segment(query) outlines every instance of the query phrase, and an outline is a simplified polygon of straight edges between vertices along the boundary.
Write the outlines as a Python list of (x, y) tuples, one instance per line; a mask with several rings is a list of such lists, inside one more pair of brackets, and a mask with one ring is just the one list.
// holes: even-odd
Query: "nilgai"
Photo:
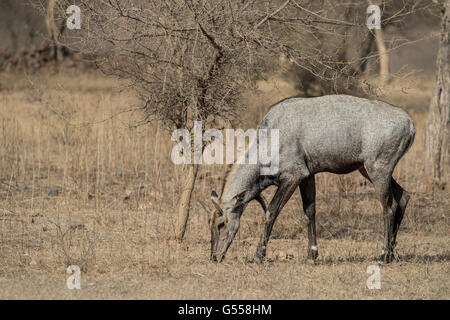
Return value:
[[(304, 212), (308, 220), (308, 258), (314, 260), (318, 255), (315, 221), (315, 174), (321, 172), (344, 174), (357, 170), (374, 185), (377, 196), (382, 206), (384, 222), (384, 239), (380, 260), (386, 263), (391, 262), (397, 235), (410, 195), (392, 177), (395, 166), (413, 144), (415, 133), (415, 128), (412, 120), (405, 111), (384, 102), (371, 100), (345, 95), (331, 95), (313, 98), (292, 98), (284, 100), (273, 106), (260, 124), (259, 129), (279, 129), (279, 171), (273, 175), (261, 175), (261, 163), (235, 165), (224, 188), (221, 199), (213, 189), (211, 197), (216, 210), (210, 211), (209, 222), (211, 230), (211, 261), (222, 261), (239, 228), (241, 215), (250, 201), (257, 200), (268, 213), (263, 232), (256, 253), (256, 261), (262, 261), (266, 254), (267, 244), (276, 218), (295, 190), (299, 187), (302, 199)], [(272, 184), (278, 187), (268, 207), (260, 193)], [(258, 144), (258, 139), (254, 139), (249, 148), (254, 150), (254, 143)]]

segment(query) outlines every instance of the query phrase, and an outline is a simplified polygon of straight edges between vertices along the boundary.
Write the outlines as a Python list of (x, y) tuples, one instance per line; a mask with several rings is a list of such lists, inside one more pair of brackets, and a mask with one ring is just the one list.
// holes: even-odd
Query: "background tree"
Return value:
[(436, 81), (434, 91), (429, 108), (426, 135), (426, 146), (425, 150), (426, 156), (426, 166), (429, 174), (442, 188), (445, 184), (445, 179), (448, 178), (450, 163), (449, 149), (450, 133), (450, 72), (449, 68), (450, 50), (449, 31), (450, 33), (450, 0), (441, 1), (443, 10), (441, 27), (440, 46), (437, 58), (437, 68)]
[(63, 58), (63, 48), (60, 42), (60, 38), (64, 31), (65, 27), (65, 21), (61, 17), (57, 17), (55, 13), (62, 12), (57, 10), (58, 0), (48, 0), (47, 5), (46, 11), (45, 22), (48, 34), (49, 39), (53, 52), (53, 58), (56, 63), (60, 62)]
[[(307, 70), (298, 67), (294, 64), (289, 71), (289, 75), (297, 82), (300, 90), (304, 91), (306, 96), (312, 96), (325, 94), (346, 93), (364, 96), (372, 94), (360, 88), (359, 82), (348, 82), (347, 79), (354, 79), (359, 77), (369, 70), (368, 66), (376, 65), (379, 71), (379, 85), (383, 85), (390, 79), (389, 70), (389, 52), (400, 46), (405, 44), (405, 38), (398, 42), (386, 39), (384, 30), (388, 28), (396, 28), (400, 31), (408, 17), (425, 13), (434, 6), (431, 0), (405, 0), (399, 1), (395, 0), (363, 1), (353, 0), (342, 2), (322, 0), (316, 1), (309, 8), (315, 12), (320, 12), (318, 20), (325, 24), (334, 24), (334, 32), (329, 33), (320, 28), (320, 24), (316, 24), (316, 29), (312, 29), (313, 35), (321, 41), (316, 44), (318, 50), (332, 57), (334, 61), (341, 61), (341, 71), (335, 75), (339, 78), (334, 81), (325, 80)], [(381, 12), (381, 29), (369, 30), (366, 26), (367, 15), (366, 11), (369, 4), (379, 5)], [(311, 90), (309, 88), (319, 86), (320, 90)]]

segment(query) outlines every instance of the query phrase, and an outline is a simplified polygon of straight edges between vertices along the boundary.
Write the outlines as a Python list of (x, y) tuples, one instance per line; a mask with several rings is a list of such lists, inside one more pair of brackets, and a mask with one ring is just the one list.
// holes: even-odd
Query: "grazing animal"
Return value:
[[(295, 190), (299, 187), (302, 199), (304, 212), (308, 220), (308, 258), (315, 260), (318, 255), (315, 221), (315, 174), (321, 172), (344, 174), (357, 170), (374, 185), (377, 196), (382, 206), (384, 222), (384, 240), (380, 260), (386, 263), (391, 262), (397, 235), (410, 195), (393, 179), (392, 174), (397, 163), (413, 144), (415, 133), (415, 128), (412, 120), (405, 111), (384, 102), (344, 95), (331, 95), (313, 98), (292, 98), (284, 100), (273, 106), (260, 124), (259, 129), (279, 129), (279, 171), (272, 175), (260, 175), (261, 164), (236, 164), (224, 188), (221, 199), (213, 189), (211, 198), (216, 210), (210, 212), (209, 221), (211, 232), (211, 261), (222, 261), (239, 228), (241, 215), (250, 201), (257, 200), (268, 213), (263, 232), (256, 251), (256, 260), (260, 262), (265, 257), (268, 241), (276, 218)], [(275, 184), (278, 188), (268, 207), (260, 193), (265, 189)], [(259, 141), (255, 138), (251, 143), (249, 150)]]

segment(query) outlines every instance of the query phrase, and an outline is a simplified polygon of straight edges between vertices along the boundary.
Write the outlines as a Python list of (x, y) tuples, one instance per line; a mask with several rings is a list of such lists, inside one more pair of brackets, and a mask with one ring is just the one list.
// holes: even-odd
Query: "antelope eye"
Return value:
[(217, 228), (220, 229), (224, 227), (225, 225), (225, 223), (223, 222), (221, 222), (217, 224)]

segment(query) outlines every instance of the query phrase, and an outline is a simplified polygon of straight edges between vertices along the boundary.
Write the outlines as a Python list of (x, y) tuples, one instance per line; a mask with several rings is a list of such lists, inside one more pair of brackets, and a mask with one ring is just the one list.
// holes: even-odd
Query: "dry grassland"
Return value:
[[(315, 266), (306, 262), (306, 220), (301, 210), (301, 199), (298, 190), (277, 219), (268, 249), (268, 260), (260, 265), (251, 263), (262, 227), (261, 211), (256, 203), (251, 203), (244, 214), (239, 233), (229, 252), (225, 264), (209, 263), (209, 233), (206, 214), (196, 200), (207, 200), (211, 187), (220, 188), (223, 167), (202, 167), (195, 191), (193, 207), (185, 241), (181, 243), (174, 241), (175, 209), (183, 181), (184, 169), (170, 162), (172, 144), (169, 133), (156, 124), (132, 127), (142, 114), (129, 112), (95, 124), (86, 123), (107, 119), (114, 113), (137, 106), (137, 100), (126, 90), (117, 90), (118, 82), (93, 74), (34, 75), (0, 74), (0, 298), (65, 299), (77, 298), (214, 299), (450, 299), (449, 260), (449, 238), (450, 199), (448, 190), (433, 190), (426, 181), (423, 166), (424, 132), (428, 102), (433, 83), (432, 79), (410, 79), (410, 88), (393, 84), (384, 90), (382, 98), (406, 108), (415, 121), (417, 133), (413, 147), (398, 165), (394, 176), (412, 195), (399, 235), (396, 262), (381, 268), (382, 287), (379, 291), (366, 289), (367, 268), (381, 251), (382, 233), (381, 210), (371, 186), (357, 173), (344, 176), (319, 174), (317, 199), (319, 258)], [(248, 111), (243, 124), (254, 128), (272, 102), (296, 93), (292, 86), (281, 81), (277, 84), (261, 83), (262, 93), (247, 95)], [(69, 290), (66, 286), (66, 267), (73, 264), (81, 266), (81, 290)], [(268, 199), (275, 189), (271, 188), (264, 193)]]

